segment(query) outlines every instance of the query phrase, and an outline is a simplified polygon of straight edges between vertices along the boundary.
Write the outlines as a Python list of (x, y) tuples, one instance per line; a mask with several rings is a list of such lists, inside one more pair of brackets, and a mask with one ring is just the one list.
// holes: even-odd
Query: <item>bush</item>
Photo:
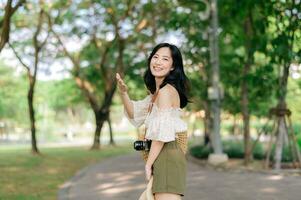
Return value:
[(299, 146), (299, 149), (301, 149), (301, 134), (298, 134), (296, 138), (297, 138), (297, 142)]
[[(292, 153), (290, 149), (289, 150), (289, 146), (284, 146), (283, 150), (282, 151), (282, 162), (289, 162), (293, 161)], [(275, 145), (273, 145), (271, 154), (270, 159), (272, 161), (274, 161), (275, 147)]]
[[(242, 141), (233, 141), (229, 140), (227, 141), (223, 141), (223, 151), (227, 154), (229, 158), (244, 158), (244, 146)], [(190, 154), (195, 157), (202, 159), (204, 159), (208, 158), (209, 154), (213, 152), (213, 150), (208, 147), (202, 145), (198, 145), (190, 148)], [(264, 158), (264, 154), (262, 145), (259, 143), (258, 142), (253, 151), (253, 155), (254, 159), (262, 159)]]
[[(244, 157), (244, 148), (243, 141), (233, 141), (229, 140), (227, 141), (223, 141), (223, 152), (227, 154), (229, 158), (238, 158), (243, 159)], [(190, 154), (195, 157), (202, 159), (207, 159), (209, 155), (209, 154), (213, 152), (213, 150), (208, 147), (202, 145), (198, 145), (191, 148), (190, 149)], [(258, 142), (253, 150), (253, 158), (259, 160), (265, 159), (265, 153), (261, 144), (259, 143)], [(288, 146), (284, 146), (282, 153), (282, 162), (291, 162), (293, 159), (291, 152)], [(273, 144), (272, 151), (270, 156), (270, 160), (274, 162), (275, 146)], [(298, 138), (299, 146), (301, 141), (301, 137)]]
[(265, 158), (265, 153), (263, 148), (261, 144), (259, 143), (257, 143), (253, 150), (253, 158), (256, 159), (261, 160)]
[(295, 123), (291, 126), (293, 126), (293, 129), (296, 134), (300, 136), (301, 134), (301, 124), (299, 123)]
[(244, 153), (243, 144), (242, 142), (232, 141), (224, 141), (222, 142), (223, 146), (223, 150), (225, 154), (226, 153), (227, 154), (229, 158), (242, 158), (244, 157)]
[(194, 146), (189, 149), (190, 154), (195, 157), (197, 158), (204, 159), (208, 158), (208, 156), (212, 151), (208, 146), (200, 145), (196, 145), (198, 146)]

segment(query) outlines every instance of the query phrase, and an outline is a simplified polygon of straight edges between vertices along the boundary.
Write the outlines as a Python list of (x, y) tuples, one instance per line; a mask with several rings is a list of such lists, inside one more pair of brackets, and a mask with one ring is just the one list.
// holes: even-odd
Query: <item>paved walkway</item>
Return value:
[[(301, 180), (300, 176), (291, 176), (275, 175), (271, 174), (254, 172), (232, 172), (218, 171), (208, 168), (202, 167), (190, 161), (188, 163), (187, 192), (183, 200), (276, 200), (301, 200)], [(70, 180), (63, 185), (58, 194), (58, 200), (133, 200), (137, 200), (139, 196), (145, 188), (144, 171), (144, 164), (137, 152), (131, 154), (107, 159), (97, 164), (85, 168), (78, 173)]]

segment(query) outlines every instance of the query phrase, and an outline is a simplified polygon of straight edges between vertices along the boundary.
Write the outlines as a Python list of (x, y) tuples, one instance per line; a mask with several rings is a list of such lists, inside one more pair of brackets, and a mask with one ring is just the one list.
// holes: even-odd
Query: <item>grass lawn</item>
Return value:
[(77, 171), (86, 166), (97, 162), (105, 158), (127, 153), (133, 151), (130, 145), (121, 145), (116, 147), (104, 146), (98, 151), (89, 151), (87, 147), (76, 147), (54, 148), (39, 148), (43, 155), (41, 156), (35, 156), (30, 153), (29, 149), (19, 148), (0, 149), (0, 200), (55, 200), (57, 196), (58, 187), (74, 175)]

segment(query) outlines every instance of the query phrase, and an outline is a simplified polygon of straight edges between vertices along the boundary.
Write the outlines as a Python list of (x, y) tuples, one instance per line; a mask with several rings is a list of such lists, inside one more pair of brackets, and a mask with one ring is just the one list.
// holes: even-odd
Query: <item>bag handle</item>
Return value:
[[(153, 106), (154, 103), (158, 95), (159, 91), (160, 90), (156, 91), (154, 95), (152, 97), (150, 104), (149, 104), (147, 116), (151, 113)], [(146, 128), (145, 126), (144, 137), (144, 141), (146, 138), (145, 139), (146, 134)]]
[(148, 108), (148, 115), (152, 110), (152, 108), (155, 101), (158, 95), (159, 91), (159, 90), (156, 92), (155, 93), (152, 97), (151, 102)]

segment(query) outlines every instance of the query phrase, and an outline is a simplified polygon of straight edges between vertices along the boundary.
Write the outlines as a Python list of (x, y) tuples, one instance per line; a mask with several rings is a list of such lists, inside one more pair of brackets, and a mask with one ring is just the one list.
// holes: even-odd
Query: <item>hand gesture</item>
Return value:
[(118, 89), (121, 94), (123, 94), (127, 93), (128, 88), (120, 76), (119, 73), (116, 73), (116, 77), (117, 81)]

